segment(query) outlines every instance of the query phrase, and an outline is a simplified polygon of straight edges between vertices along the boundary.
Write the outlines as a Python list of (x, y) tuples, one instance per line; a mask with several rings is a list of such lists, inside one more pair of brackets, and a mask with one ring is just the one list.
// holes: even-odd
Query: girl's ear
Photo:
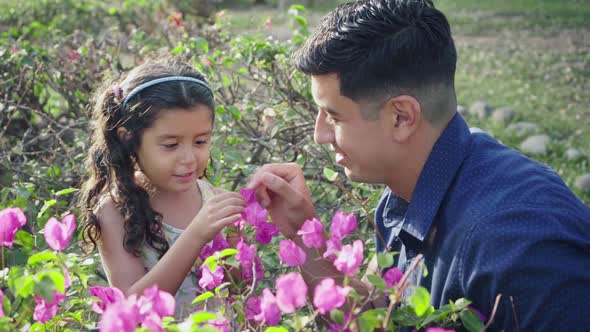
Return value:
[(117, 129), (117, 135), (118, 137), (121, 142), (128, 142), (131, 137), (131, 135), (129, 131), (125, 128), (124, 127), (120, 127), (118, 128)]

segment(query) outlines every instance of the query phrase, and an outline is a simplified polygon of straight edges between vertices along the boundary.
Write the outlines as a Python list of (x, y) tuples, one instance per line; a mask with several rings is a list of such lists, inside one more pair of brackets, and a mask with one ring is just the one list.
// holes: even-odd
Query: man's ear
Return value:
[(391, 130), (392, 139), (397, 142), (404, 142), (416, 132), (422, 120), (422, 113), (421, 106), (415, 97), (407, 95), (400, 95), (389, 99), (385, 105), (386, 115), (386, 119), (389, 123), (389, 127)]
[(131, 134), (127, 129), (123, 127), (119, 127), (118, 129), (117, 127), (117, 136), (121, 142), (127, 142), (131, 138)]

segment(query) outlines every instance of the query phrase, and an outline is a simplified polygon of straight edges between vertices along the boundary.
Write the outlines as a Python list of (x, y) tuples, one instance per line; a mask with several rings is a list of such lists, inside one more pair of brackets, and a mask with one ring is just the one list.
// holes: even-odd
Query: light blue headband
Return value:
[(142, 84), (133, 89), (126, 97), (122, 103), (121, 110), (124, 110), (126, 106), (128, 101), (142, 90), (157, 84), (173, 81), (187, 81), (196, 83), (201, 85), (205, 87), (212, 93), (211, 89), (207, 83), (201, 80), (192, 77), (184, 76), (167, 76), (169, 77), (164, 77), (152, 80)]

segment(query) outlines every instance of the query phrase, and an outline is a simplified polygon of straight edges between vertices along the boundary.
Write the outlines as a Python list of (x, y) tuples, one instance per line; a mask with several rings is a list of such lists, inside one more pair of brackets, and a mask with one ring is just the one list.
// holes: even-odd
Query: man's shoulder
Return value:
[[(481, 134), (475, 134), (469, 154), (465, 159), (458, 172), (453, 186), (449, 191), (451, 195), (458, 193), (463, 200), (485, 203), (492, 206), (499, 206), (534, 203), (540, 203), (545, 204), (565, 199), (571, 200), (576, 198), (557, 173), (548, 166), (530, 158), (517, 151), (498, 142), (489, 135)], [(466, 192), (470, 193), (467, 195), (461, 195)]]

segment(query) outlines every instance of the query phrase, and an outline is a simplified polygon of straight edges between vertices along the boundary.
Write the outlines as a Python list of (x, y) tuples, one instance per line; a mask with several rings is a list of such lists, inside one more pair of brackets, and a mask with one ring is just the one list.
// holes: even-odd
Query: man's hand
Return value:
[(310, 192), (305, 182), (305, 178), (301, 169), (296, 163), (289, 163), (287, 164), (268, 164), (261, 167), (252, 175), (249, 181), (248, 187), (256, 190), (257, 196), (261, 205), (268, 210), (273, 223), (275, 223), (283, 235), (289, 238), (294, 238), (297, 232), (301, 227), (305, 220), (314, 218), (316, 214), (312, 201)]

